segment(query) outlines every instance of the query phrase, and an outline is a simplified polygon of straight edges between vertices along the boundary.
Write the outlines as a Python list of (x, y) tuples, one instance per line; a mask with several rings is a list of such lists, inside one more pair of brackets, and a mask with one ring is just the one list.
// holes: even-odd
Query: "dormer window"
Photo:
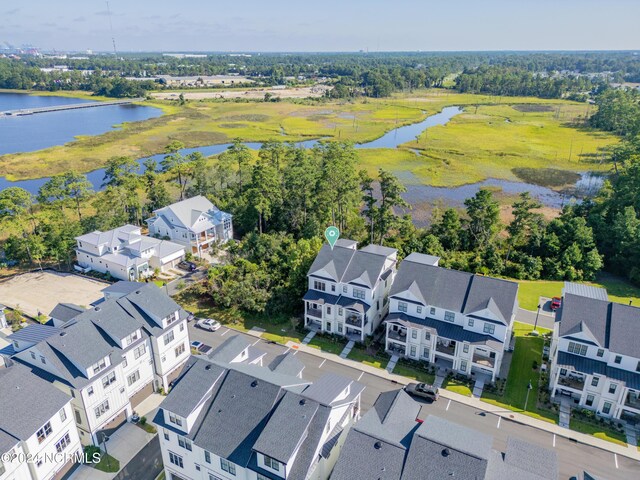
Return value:
[(364, 300), (365, 298), (365, 291), (354, 287), (353, 290), (353, 296), (354, 298)]
[(126, 337), (126, 339), (125, 343), (127, 346), (130, 345), (138, 339), (138, 331), (136, 330), (135, 332)]
[(174, 414), (173, 413), (169, 413), (169, 419), (170, 423), (172, 423), (178, 426), (182, 426), (182, 419)]
[(398, 309), (401, 313), (402, 312), (406, 313), (408, 308), (408, 304), (405, 302), (398, 301)]
[(316, 280), (314, 282), (314, 289), (320, 291), (326, 291), (326, 284), (323, 282)]
[(44, 426), (37, 431), (37, 438), (39, 443), (42, 443), (52, 432), (51, 422), (47, 422)]
[(94, 375), (106, 368), (106, 362), (104, 358), (98, 362), (91, 366)]
[[(275, 471), (279, 471), (280, 469), (280, 462), (268, 456), (264, 455), (264, 464), (269, 468)], [(330, 425), (328, 422), (327, 426), (329, 427)]]

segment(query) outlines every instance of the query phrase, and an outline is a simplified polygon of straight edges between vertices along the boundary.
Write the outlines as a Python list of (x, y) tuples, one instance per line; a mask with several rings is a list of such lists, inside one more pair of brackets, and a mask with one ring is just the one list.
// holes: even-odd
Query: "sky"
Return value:
[[(302, 0), (110, 0), (111, 21), (118, 51), (254, 51), (417, 51), (523, 50), (640, 50), (640, 0), (322, 0), (318, 1)], [(4, 42), (17, 46), (28, 44), (47, 50), (108, 51), (113, 49), (106, 2), (101, 0), (0, 0), (0, 45)]]

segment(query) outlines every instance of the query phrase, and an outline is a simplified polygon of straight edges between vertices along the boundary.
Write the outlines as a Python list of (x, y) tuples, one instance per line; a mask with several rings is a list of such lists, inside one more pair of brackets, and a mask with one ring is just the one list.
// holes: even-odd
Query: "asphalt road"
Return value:
[[(504, 451), (508, 436), (515, 436), (556, 451), (560, 462), (560, 479), (567, 479), (581, 474), (584, 470), (608, 480), (627, 480), (640, 478), (640, 463), (591, 446), (576, 443), (562, 437), (558, 437), (548, 432), (504, 419), (499, 420), (497, 416), (479, 411), (471, 406), (443, 399), (432, 404), (423, 404), (420, 415), (422, 419), (431, 413), (479, 430), (493, 436), (495, 449)], [(362, 408), (364, 413), (371, 408), (379, 393), (400, 387), (388, 380), (336, 362), (303, 352), (297, 350), (296, 355), (306, 366), (303, 372), (303, 378), (314, 381), (324, 374), (330, 372), (342, 375), (358, 381), (366, 386), (362, 396)], [(285, 346), (277, 344), (271, 344), (252, 336), (222, 327), (218, 332), (209, 332), (196, 328), (190, 322), (189, 331), (191, 340), (198, 340), (215, 348), (231, 335), (246, 335), (251, 342), (267, 353), (264, 362), (265, 366), (277, 355), (287, 350)]]

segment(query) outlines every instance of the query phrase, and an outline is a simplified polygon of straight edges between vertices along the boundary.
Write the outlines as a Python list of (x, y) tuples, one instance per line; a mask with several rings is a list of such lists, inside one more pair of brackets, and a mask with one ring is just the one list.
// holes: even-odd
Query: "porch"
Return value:
[(630, 391), (629, 391), (625, 399), (624, 405), (627, 407), (633, 408), (634, 409), (640, 411), (640, 392)]
[(581, 391), (584, 389), (585, 379), (583, 375), (573, 372), (563, 375), (559, 374), (558, 381), (558, 385), (570, 388)]
[(345, 323), (348, 325), (354, 326), (359, 328), (363, 328), (366, 322), (362, 314), (353, 311), (347, 310), (346, 313)]
[(492, 352), (493, 356), (492, 358), (491, 354), (488, 356), (478, 353), (474, 353), (472, 357), (472, 362), (483, 367), (494, 369), (495, 365), (495, 353)]
[(315, 331), (322, 331), (322, 323), (321, 321), (309, 318), (306, 318), (306, 320), (305, 327), (310, 330)]
[(406, 346), (391, 342), (388, 341), (386, 351), (392, 355), (406, 356), (405, 355), (406, 351)]
[(436, 352), (441, 353), (451, 356), (455, 356), (456, 342), (457, 341), (442, 338), (438, 338), (436, 344)]
[(390, 329), (387, 333), (387, 337), (390, 339), (399, 341), (403, 343), (406, 343), (407, 334), (405, 328), (397, 330), (395, 330)]

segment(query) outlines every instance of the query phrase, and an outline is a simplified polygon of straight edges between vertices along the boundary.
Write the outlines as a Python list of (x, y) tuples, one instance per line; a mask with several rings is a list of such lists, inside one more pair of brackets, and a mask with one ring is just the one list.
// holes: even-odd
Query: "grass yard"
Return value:
[(472, 397), (472, 389), (466, 384), (458, 381), (454, 379), (446, 379), (443, 384), (442, 388), (465, 396)]
[(413, 368), (405, 364), (398, 362), (393, 371), (394, 374), (409, 378), (414, 380), (420, 383), (424, 383), (433, 384), (435, 380), (435, 375), (423, 370)]
[(623, 446), (627, 446), (626, 440), (626, 436), (620, 432), (599, 424), (578, 420), (574, 418), (570, 418), (570, 428), (576, 431), (594, 436), (601, 439)]
[[(536, 310), (538, 302), (539, 296), (549, 297), (560, 296), (565, 282), (559, 281), (518, 281), (519, 285), (518, 294), (518, 300), (521, 308), (534, 311)], [(624, 279), (603, 273), (597, 277), (596, 282), (583, 282), (589, 285), (606, 288), (609, 294), (609, 299), (616, 302), (627, 304), (631, 301), (635, 305), (640, 305), (640, 289), (625, 281)]]
[(354, 347), (349, 354), (347, 358), (364, 364), (378, 368), (385, 369), (389, 359), (382, 359), (368, 354), (365, 350), (358, 348)]
[(308, 346), (319, 349), (325, 352), (334, 354), (339, 355), (344, 348), (347, 342), (345, 339), (340, 339), (332, 337), (316, 334), (312, 339), (308, 345)]

